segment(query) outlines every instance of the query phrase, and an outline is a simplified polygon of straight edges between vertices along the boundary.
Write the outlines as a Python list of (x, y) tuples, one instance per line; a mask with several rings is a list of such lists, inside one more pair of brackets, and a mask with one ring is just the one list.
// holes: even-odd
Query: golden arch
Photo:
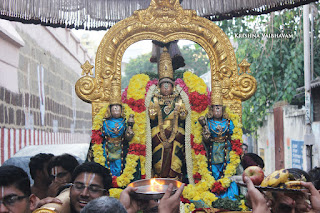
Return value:
[(148, 9), (135, 11), (132, 16), (121, 21), (115, 25), (106, 33), (99, 46), (96, 57), (95, 64), (95, 77), (88, 76), (92, 66), (87, 62), (82, 66), (83, 72), (87, 74), (76, 82), (76, 93), (82, 100), (92, 103), (92, 116), (94, 117), (101, 107), (109, 102), (111, 93), (111, 85), (121, 85), (121, 63), (124, 52), (130, 45), (138, 41), (147, 39), (156, 40), (166, 43), (170, 41), (185, 39), (193, 41), (202, 46), (207, 53), (211, 64), (211, 81), (217, 80), (221, 83), (224, 101), (224, 105), (228, 106), (236, 113), (241, 115), (241, 102), (251, 97), (256, 90), (256, 80), (251, 76), (247, 74), (250, 64), (244, 60), (239, 64), (240, 72), (238, 72), (238, 66), (236, 60), (234, 51), (230, 41), (224, 32), (214, 23), (202, 17), (198, 16), (194, 10), (184, 10), (181, 6), (178, 0), (152, 0)]

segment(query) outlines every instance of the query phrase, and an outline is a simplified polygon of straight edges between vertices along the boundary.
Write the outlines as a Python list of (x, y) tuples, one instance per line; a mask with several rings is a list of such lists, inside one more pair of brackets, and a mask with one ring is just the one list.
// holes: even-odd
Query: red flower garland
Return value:
[(115, 188), (119, 188), (117, 182), (116, 178), (117, 180), (117, 176), (112, 176), (112, 187)]
[(181, 202), (184, 203), (191, 203), (189, 200), (181, 196), (180, 199)]
[(214, 193), (219, 194), (225, 193), (227, 190), (227, 188), (224, 188), (221, 183), (222, 182), (216, 181), (213, 185), (212, 189), (210, 190)]
[(194, 181), (196, 183), (198, 183), (201, 179), (202, 178), (201, 174), (197, 172), (197, 173), (193, 175)]
[(198, 154), (205, 155), (206, 155), (206, 152), (204, 146), (201, 144), (197, 144), (193, 142), (194, 137), (191, 133), (191, 146), (197, 156)]
[(139, 156), (141, 155), (144, 156), (146, 155), (146, 146), (141, 144), (130, 144), (129, 147), (128, 154), (133, 154)]
[(135, 100), (132, 98), (125, 100), (124, 103), (128, 104), (131, 109), (136, 112), (140, 113), (146, 110), (146, 108), (144, 104), (145, 100), (143, 99)]
[(96, 144), (101, 144), (103, 141), (102, 132), (99, 130), (92, 130), (92, 132), (91, 139), (92, 139), (91, 143)]
[(237, 140), (231, 140), (232, 150), (236, 152), (237, 155), (242, 155), (243, 150), (242, 150), (241, 146), (241, 142), (238, 138)]
[(205, 110), (209, 104), (210, 102), (207, 95), (205, 94), (202, 95), (197, 92), (192, 92), (191, 94), (190, 92), (189, 98), (192, 110), (197, 112), (199, 113)]

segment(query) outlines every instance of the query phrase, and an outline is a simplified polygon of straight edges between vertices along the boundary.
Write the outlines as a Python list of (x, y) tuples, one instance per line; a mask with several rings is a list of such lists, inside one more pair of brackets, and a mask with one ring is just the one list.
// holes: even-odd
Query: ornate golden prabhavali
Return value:
[(156, 40), (165, 43), (176, 40), (184, 39), (193, 41), (201, 45), (208, 55), (211, 67), (211, 82), (220, 81), (223, 98), (223, 103), (236, 113), (242, 115), (241, 102), (248, 99), (254, 94), (257, 85), (255, 79), (247, 73), (250, 64), (244, 60), (239, 64), (240, 72), (238, 70), (235, 54), (231, 43), (225, 33), (214, 23), (202, 17), (198, 16), (194, 10), (184, 10), (181, 6), (178, 0), (152, 0), (148, 9), (135, 11), (132, 16), (121, 21), (115, 25), (106, 33), (99, 46), (96, 57), (95, 64), (95, 78), (89, 75), (92, 68), (88, 61), (82, 66), (83, 72), (85, 75), (78, 80), (75, 87), (77, 95), (83, 100), (92, 103), (92, 116), (94, 117), (101, 107), (110, 102), (112, 94), (111, 91), (111, 85), (121, 85), (121, 63), (124, 52), (131, 44), (141, 40)]

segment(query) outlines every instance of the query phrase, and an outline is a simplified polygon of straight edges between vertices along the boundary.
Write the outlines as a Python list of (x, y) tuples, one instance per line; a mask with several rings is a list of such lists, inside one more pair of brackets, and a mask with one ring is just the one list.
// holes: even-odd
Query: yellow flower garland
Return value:
[[(117, 183), (119, 187), (124, 187), (128, 185), (134, 178), (133, 174), (136, 172), (136, 167), (138, 163), (138, 160), (140, 160), (141, 170), (141, 175), (145, 175), (145, 156), (139, 156), (131, 154), (128, 154), (126, 158), (126, 163), (125, 168), (123, 172), (117, 179)], [(132, 144), (138, 144), (145, 145), (146, 138), (145, 127), (145, 112), (138, 113), (134, 111), (126, 104), (124, 104), (126, 115), (126, 119), (128, 120), (130, 114), (134, 114), (135, 123), (133, 127), (133, 130), (135, 134), (133, 138), (129, 143), (129, 147)], [(148, 82), (150, 80), (148, 76), (144, 74), (139, 74), (132, 77), (129, 83), (128, 89), (127, 98), (132, 98), (135, 100), (144, 99), (146, 91), (145, 89)]]

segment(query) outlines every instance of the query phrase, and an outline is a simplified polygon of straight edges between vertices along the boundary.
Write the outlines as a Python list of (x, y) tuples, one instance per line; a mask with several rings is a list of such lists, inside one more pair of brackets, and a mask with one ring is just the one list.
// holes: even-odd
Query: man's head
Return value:
[(246, 153), (248, 154), (244, 154), (241, 160), (241, 164), (243, 168), (244, 169), (245, 169), (250, 166), (258, 166), (263, 169), (264, 167), (264, 162), (262, 158), (256, 154), (254, 153)]
[(48, 168), (47, 168), (49, 176), (51, 180), (52, 181), (56, 181), (60, 183), (70, 183), (71, 181), (71, 177), (74, 170), (79, 164), (75, 157), (69, 154), (63, 154), (52, 158), (48, 165)]
[[(272, 195), (269, 203), (271, 204), (272, 212), (281, 213), (298, 213), (307, 212), (308, 203), (306, 202), (306, 198), (304, 194), (302, 193), (290, 193), (276, 192), (272, 192)], [(267, 196), (270, 197), (270, 195)]]
[(50, 183), (49, 179), (49, 175), (47, 169), (48, 164), (50, 160), (50, 159), (55, 155), (51, 154), (40, 153), (30, 158), (29, 166), (31, 177), (34, 180), (38, 180), (43, 182), (47, 181), (48, 185)]
[(112, 184), (112, 178), (110, 170), (97, 163), (91, 162), (87, 162), (78, 166), (74, 171), (72, 176), (72, 180), (73, 184), (70, 190), (70, 198), (71, 208), (74, 212), (79, 213), (82, 208), (90, 201), (101, 196), (108, 195), (108, 191)]
[(248, 152), (248, 145), (244, 143), (243, 142), (242, 147), (243, 154), (247, 154)]
[(118, 199), (109, 197), (107, 196), (102, 196), (102, 197), (95, 199), (89, 202), (81, 211), (81, 213), (127, 213), (126, 209), (124, 207)]
[(18, 167), (12, 166), (2, 166), (0, 169), (0, 201), (1, 199), (0, 208), (0, 213), (4, 212), (21, 213), (27, 213), (31, 212), (31, 209), (34, 209), (36, 204), (36, 197), (31, 193), (30, 182), (29, 178), (26, 172), (22, 169)]
[(318, 167), (316, 167), (314, 168), (308, 172), (309, 176), (311, 177), (311, 181), (312, 181), (314, 185), (317, 190), (320, 190), (320, 168)]

